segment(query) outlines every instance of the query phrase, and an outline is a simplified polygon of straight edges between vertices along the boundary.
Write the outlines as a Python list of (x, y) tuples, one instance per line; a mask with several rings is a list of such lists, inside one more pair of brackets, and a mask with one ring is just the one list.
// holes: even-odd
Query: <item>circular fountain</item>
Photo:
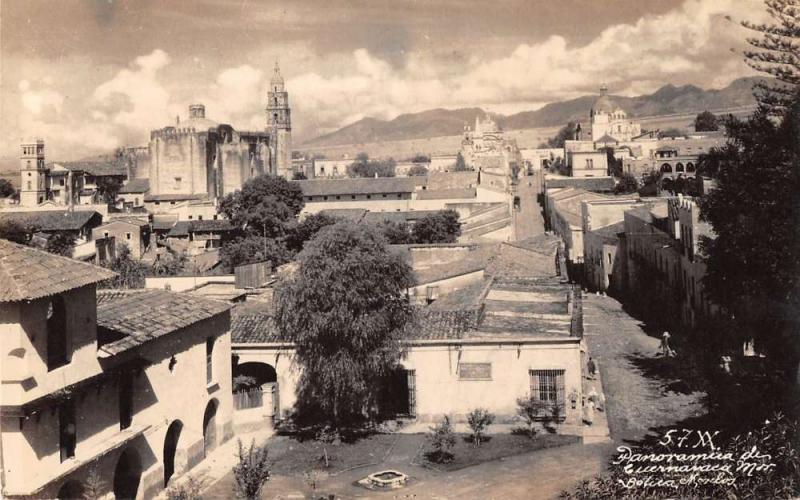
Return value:
[(371, 474), (365, 478), (357, 482), (368, 489), (381, 490), (397, 489), (405, 486), (408, 479), (407, 475), (395, 470), (386, 470)]

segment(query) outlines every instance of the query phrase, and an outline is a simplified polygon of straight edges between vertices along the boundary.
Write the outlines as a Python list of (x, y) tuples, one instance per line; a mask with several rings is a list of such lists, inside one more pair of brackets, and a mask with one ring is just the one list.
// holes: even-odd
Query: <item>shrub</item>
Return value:
[(260, 498), (263, 486), (270, 477), (268, 458), (268, 451), (266, 446), (255, 446), (255, 440), (251, 441), (251, 444), (246, 451), (239, 439), (238, 444), (238, 453), (239, 461), (233, 468), (235, 483), (235, 490), (236, 494), (249, 500), (254, 500)]
[(166, 491), (167, 498), (170, 500), (202, 500), (202, 492), (204, 484), (204, 481), (195, 477), (190, 475), (183, 481), (179, 484), (172, 484)]
[(467, 417), (468, 424), (473, 433), (474, 446), (480, 446), (483, 436), (484, 430), (495, 421), (495, 415), (483, 408), (477, 408), (470, 412)]
[(319, 459), (324, 462), (326, 468), (330, 467), (330, 462), (331, 458), (328, 452), (328, 446), (335, 446), (341, 443), (341, 435), (337, 429), (331, 426), (323, 426), (317, 433), (315, 438), (319, 442), (323, 444), (323, 456)]
[(535, 427), (536, 421), (540, 420), (544, 415), (543, 414), (547, 407), (547, 403), (534, 398), (535, 397), (529, 397), (525, 398), (517, 398), (517, 413), (525, 422), (527, 426), (525, 430), (529, 438), (533, 438), (537, 432)]
[(445, 463), (453, 460), (454, 456), (452, 451), (456, 443), (456, 437), (452, 428), (449, 417), (445, 416), (442, 422), (430, 428), (430, 432), (428, 436), (428, 440), (433, 448), (433, 452), (428, 455), (431, 460), (438, 463)]

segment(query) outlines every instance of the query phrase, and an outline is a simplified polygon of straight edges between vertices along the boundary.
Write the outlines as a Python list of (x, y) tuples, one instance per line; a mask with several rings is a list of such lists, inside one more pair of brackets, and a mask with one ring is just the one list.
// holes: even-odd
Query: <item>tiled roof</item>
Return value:
[(359, 222), (363, 218), (367, 211), (366, 209), (329, 209), (321, 210), (320, 213), (324, 215), (337, 218), (342, 218), (351, 221), (355, 222)]
[(0, 239), (0, 301), (7, 302), (34, 299), (56, 294), (114, 277), (115, 273), (103, 268), (21, 245)]
[(618, 233), (624, 232), (625, 228), (624, 220), (613, 224), (602, 227), (592, 231), (591, 232), (599, 236), (607, 241), (619, 241)]
[(481, 313), (479, 308), (446, 311), (419, 307), (421, 308), (416, 308), (415, 321), (408, 329), (409, 331), (406, 337), (409, 340), (434, 340), (463, 338), (470, 330), (474, 330), (480, 321)]
[(232, 310), (231, 315), (231, 327), (232, 343), (276, 343), (282, 341), (273, 317), (271, 308), (269, 304), (258, 304), (258, 306), (253, 306), (249, 304), (235, 306)]
[(545, 234), (542, 234), (528, 238), (512, 242), (506, 243), (512, 247), (516, 247), (544, 254), (549, 256), (554, 254), (556, 252), (561, 240), (558, 236)]
[(144, 198), (144, 202), (169, 201), (186, 201), (201, 200), (206, 198), (206, 195), (192, 194), (147, 194)]
[(528, 278), (547, 277), (556, 275), (555, 250), (549, 255), (545, 253), (506, 243), (502, 243), (496, 251), (490, 255), (486, 271), (489, 275), (500, 278)]
[[(454, 339), (461, 338), (470, 330), (475, 328), (478, 323), (480, 316), (479, 308), (451, 311), (435, 310), (423, 307), (417, 307), (412, 320), (407, 327), (406, 340), (421, 340)], [(280, 335), (271, 312), (266, 308), (257, 308), (236, 306), (232, 311), (231, 325), (232, 343), (276, 343), (285, 342)]]
[(606, 134), (601, 137), (595, 140), (594, 142), (603, 143), (611, 143), (611, 142), (615, 143), (620, 142), (615, 138), (613, 137), (608, 134)]
[(598, 191), (602, 192), (609, 191), (613, 191), (615, 186), (613, 177), (589, 177), (585, 178), (575, 177), (564, 177), (560, 178), (545, 178), (545, 189), (570, 187), (581, 188), (590, 191)]
[(188, 236), (190, 233), (212, 231), (229, 231), (233, 230), (233, 227), (229, 221), (224, 219), (216, 220), (209, 220), (178, 221), (171, 229), (166, 236), (173, 237)]
[(63, 210), (49, 210), (47, 211), (33, 211), (0, 213), (0, 221), (13, 221), (23, 226), (30, 227), (35, 227), (39, 230), (44, 231), (71, 230), (75, 231), (81, 229), (91, 222), (95, 222), (99, 224), (102, 220), (102, 216), (96, 212), (91, 210), (77, 210), (73, 211)]
[(149, 222), (141, 218), (131, 217), (116, 217), (108, 220), (104, 223), (97, 227), (102, 228), (114, 223), (123, 223), (137, 226), (142, 227), (149, 226)]
[(364, 221), (374, 223), (378, 223), (386, 221), (399, 222), (407, 222), (419, 220), (429, 215), (435, 214), (439, 212), (439, 210), (414, 210), (416, 211), (384, 212), (367, 212), (364, 217)]
[(97, 161), (82, 161), (60, 162), (54, 162), (53, 165), (57, 165), (72, 171), (82, 171), (95, 176), (123, 176), (127, 175), (127, 169), (124, 163), (116, 161), (105, 161), (99, 160)]
[(413, 178), (405, 177), (385, 177), (379, 178), (335, 179), (306, 180), (294, 181), (300, 185), (304, 196), (371, 194), (410, 193), (415, 190), (415, 182)]
[[(111, 356), (217, 315), (221, 314), (230, 309), (230, 305), (223, 302), (208, 299), (189, 294), (175, 293), (162, 290), (149, 289), (126, 291), (98, 292), (97, 322), (99, 327), (121, 338), (105, 344), (99, 349)], [(102, 297), (109, 292), (111, 297)]]
[(477, 185), (478, 177), (478, 172), (474, 171), (466, 171), (464, 172), (430, 172), (427, 177), (427, 188), (431, 190), (462, 188), (469, 188)]
[(417, 192), (417, 199), (422, 200), (453, 199), (473, 198), (477, 197), (475, 188), (456, 188), (452, 189), (447, 189), (433, 190), (429, 189)]
[(170, 219), (165, 220), (161, 219), (156, 219), (152, 221), (152, 226), (154, 230), (169, 230), (175, 226), (177, 222), (176, 220)]
[(146, 193), (149, 189), (149, 179), (132, 179), (127, 182), (119, 191), (120, 194), (125, 194)]

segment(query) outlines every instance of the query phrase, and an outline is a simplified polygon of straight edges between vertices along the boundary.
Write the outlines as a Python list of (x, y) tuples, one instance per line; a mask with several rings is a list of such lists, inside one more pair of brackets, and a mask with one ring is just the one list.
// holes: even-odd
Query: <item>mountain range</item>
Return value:
[[(440, 108), (400, 115), (390, 121), (367, 117), (335, 131), (305, 142), (299, 147), (321, 147), (337, 145), (413, 139), (461, 134), (465, 123), (472, 124), (477, 116), (487, 114), (482, 108), (445, 109)], [(609, 96), (632, 117), (657, 116), (684, 113), (695, 113), (707, 110), (719, 110), (754, 105), (755, 101), (752, 92), (753, 85), (764, 78), (746, 77), (735, 80), (725, 88), (706, 90), (693, 85), (676, 86), (668, 84), (651, 94), (632, 97)], [(586, 121), (592, 106), (599, 96), (595, 94), (548, 104), (536, 111), (525, 111), (510, 115), (488, 113), (503, 129), (523, 129), (559, 126), (571, 121)]]

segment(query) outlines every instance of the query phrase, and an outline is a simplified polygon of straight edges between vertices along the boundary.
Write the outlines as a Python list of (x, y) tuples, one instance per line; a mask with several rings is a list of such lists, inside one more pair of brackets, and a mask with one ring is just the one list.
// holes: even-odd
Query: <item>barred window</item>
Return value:
[(530, 370), (530, 393), (533, 398), (541, 401), (550, 403), (559, 407), (562, 419), (564, 415), (565, 405), (564, 370)]

